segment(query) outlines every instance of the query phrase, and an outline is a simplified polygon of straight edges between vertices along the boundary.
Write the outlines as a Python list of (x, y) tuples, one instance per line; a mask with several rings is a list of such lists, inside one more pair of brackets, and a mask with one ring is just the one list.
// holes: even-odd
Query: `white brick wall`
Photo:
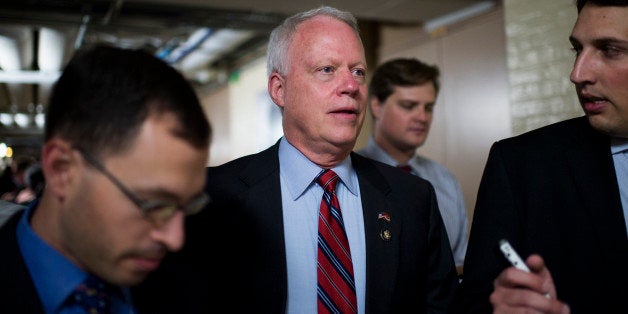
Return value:
[(510, 100), (511, 126), (513, 135), (569, 118), (582, 115), (573, 86), (569, 79), (574, 57), (568, 38), (577, 16), (576, 9), (573, 0), (503, 0), (506, 37), (507, 57), (510, 85)]

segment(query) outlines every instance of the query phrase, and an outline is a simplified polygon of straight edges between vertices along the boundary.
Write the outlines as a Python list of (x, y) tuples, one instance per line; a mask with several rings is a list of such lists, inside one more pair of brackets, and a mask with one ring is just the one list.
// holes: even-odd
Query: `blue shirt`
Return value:
[[(17, 228), (17, 241), (29, 272), (46, 313), (51, 314), (85, 314), (84, 310), (75, 305), (68, 305), (66, 301), (71, 294), (74, 288), (86, 278), (88, 274), (76, 266), (65, 257), (44, 241), (31, 229), (29, 222), (30, 218), (37, 205), (36, 201), (23, 212)], [(135, 313), (130, 302), (130, 291), (126, 288), (121, 290), (121, 295), (112, 296), (112, 313)]]
[(619, 188), (622, 207), (627, 231), (628, 233), (628, 139), (623, 139), (613, 138), (611, 144), (611, 150)]
[[(288, 278), (288, 296), (286, 313), (317, 313), (317, 262), (318, 213), (323, 193), (323, 189), (315, 182), (315, 178), (321, 173), (322, 169), (307, 158), (284, 138), (282, 138), (279, 147), (280, 176)], [(364, 313), (366, 273), (365, 242), (363, 214), (357, 175), (351, 164), (350, 156), (332, 170), (341, 178), (337, 186), (337, 194), (349, 243), (353, 265), (359, 313)]]
[[(443, 166), (436, 162), (416, 154), (409, 160), (408, 164), (412, 169), (412, 173), (431, 182), (434, 187), (438, 205), (442, 217), (452, 250), (456, 266), (462, 266), (466, 252), (467, 244), (468, 220), (462, 190), (459, 183), (451, 172)], [(382, 149), (371, 137), (367, 146), (357, 152), (365, 156), (392, 166), (397, 166), (397, 161)]]

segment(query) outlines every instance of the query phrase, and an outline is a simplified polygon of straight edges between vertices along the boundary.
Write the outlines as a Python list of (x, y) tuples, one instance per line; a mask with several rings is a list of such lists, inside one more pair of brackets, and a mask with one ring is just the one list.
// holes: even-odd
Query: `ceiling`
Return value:
[(0, 7), (0, 141), (13, 146), (36, 147), (40, 144), (45, 104), (50, 88), (75, 49), (100, 42), (108, 42), (119, 46), (148, 49), (180, 70), (195, 84), (211, 86), (226, 81), (228, 70), (244, 63), (250, 58), (263, 55), (269, 32), (288, 15), (324, 4), (352, 12), (361, 22), (419, 25), (435, 27), (459, 16), (493, 6), (496, 1), (468, 0), (306, 0), (295, 1), (275, 0), (96, 0), (90, 1), (68, 0), (2, 0)]

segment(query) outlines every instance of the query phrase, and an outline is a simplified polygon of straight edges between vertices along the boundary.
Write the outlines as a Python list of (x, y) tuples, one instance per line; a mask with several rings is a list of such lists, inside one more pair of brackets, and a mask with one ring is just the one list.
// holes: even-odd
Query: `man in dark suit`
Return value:
[[(570, 313), (628, 313), (628, 275), (625, 270), (628, 257), (628, 78), (628, 1), (582, 0), (577, 2), (578, 17), (570, 38), (577, 57), (570, 78), (575, 85), (585, 116), (564, 121), (495, 143), (491, 149), (479, 189), (464, 269), (464, 278), (459, 295), (456, 299), (456, 311), (464, 313)], [(529, 266), (530, 273), (511, 267), (498, 248), (500, 239), (509, 240)]]
[(213, 197), (209, 207), (189, 221), (186, 247), (176, 257), (182, 259), (161, 271), (169, 273), (184, 271), (195, 273), (198, 286), (192, 293), (205, 290), (206, 296), (202, 301), (230, 312), (253, 313), (323, 313), (317, 286), (318, 219), (323, 190), (315, 180), (325, 169), (332, 169), (340, 178), (336, 193), (349, 244), (358, 313), (445, 313), (458, 283), (453, 259), (432, 186), (426, 181), (390, 166), (351, 153), (366, 113), (366, 61), (355, 18), (351, 14), (329, 7), (321, 7), (311, 11), (299, 13), (287, 19), (272, 32), (268, 46), (269, 94), (282, 111), (284, 136), (273, 146), (259, 153), (208, 169), (207, 192)]
[[(209, 145), (210, 127), (193, 89), (181, 74), (161, 60), (146, 52), (102, 46), (96, 46), (76, 53), (53, 88), (47, 111), (45, 137), (41, 155), (41, 162), (46, 184), (41, 198), (8, 218), (0, 227), (0, 246), (2, 250), (0, 261), (0, 313), (137, 313), (130, 287), (138, 284), (157, 267), (168, 252), (180, 250), (184, 241), (184, 216), (202, 210), (209, 200), (203, 190)], [(83, 303), (87, 296), (103, 297), (95, 303)]]

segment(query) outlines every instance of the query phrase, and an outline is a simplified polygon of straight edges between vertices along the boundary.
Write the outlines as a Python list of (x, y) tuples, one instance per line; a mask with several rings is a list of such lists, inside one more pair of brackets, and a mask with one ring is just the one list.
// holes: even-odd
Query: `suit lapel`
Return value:
[(578, 195), (573, 197), (579, 197), (583, 199), (583, 205), (596, 231), (594, 242), (600, 246), (600, 250), (609, 267), (620, 269), (626, 268), (623, 264), (628, 258), (628, 242), (616, 176), (610, 151), (610, 138), (592, 129), (585, 118), (586, 126), (581, 126), (573, 133), (576, 138), (577, 145), (572, 145), (571, 152), (567, 154), (569, 164), (573, 178), (578, 190)]
[[(239, 178), (247, 188), (242, 193), (243, 208), (250, 210), (247, 214), (252, 221), (252, 227), (263, 226), (263, 231), (254, 233), (261, 238), (253, 240), (264, 242), (263, 246), (268, 251), (261, 252), (264, 262), (275, 266), (266, 269), (262, 272), (258, 271), (253, 274), (258, 279), (253, 279), (252, 282), (264, 282), (269, 284), (265, 287), (259, 287), (258, 298), (266, 300), (267, 304), (271, 304), (273, 309), (285, 309), (285, 301), (287, 297), (287, 270), (281, 193), (278, 152), (279, 142), (261, 152), (246, 165), (240, 173)], [(275, 311), (269, 308), (269, 312)]]
[(270, 212), (263, 216), (270, 219), (264, 222), (269, 224), (275, 229), (279, 228), (283, 232), (283, 224), (282, 219), (276, 219), (282, 217), (281, 204), (281, 191), (279, 175), (278, 143), (261, 152), (240, 172), (239, 178), (248, 188), (245, 194), (245, 199), (252, 204), (256, 204), (255, 208), (268, 208)]
[(391, 190), (387, 181), (372, 165), (359, 155), (352, 153), (352, 163), (358, 175), (363, 210), (367, 258), (366, 263), (366, 310), (370, 312), (377, 312), (390, 308), (391, 296), (394, 291), (389, 287), (394, 287), (398, 269), (398, 260), (400, 245), (399, 241), (400, 229), (398, 221), (401, 217), (395, 216), (395, 209), (388, 206), (387, 197)]

